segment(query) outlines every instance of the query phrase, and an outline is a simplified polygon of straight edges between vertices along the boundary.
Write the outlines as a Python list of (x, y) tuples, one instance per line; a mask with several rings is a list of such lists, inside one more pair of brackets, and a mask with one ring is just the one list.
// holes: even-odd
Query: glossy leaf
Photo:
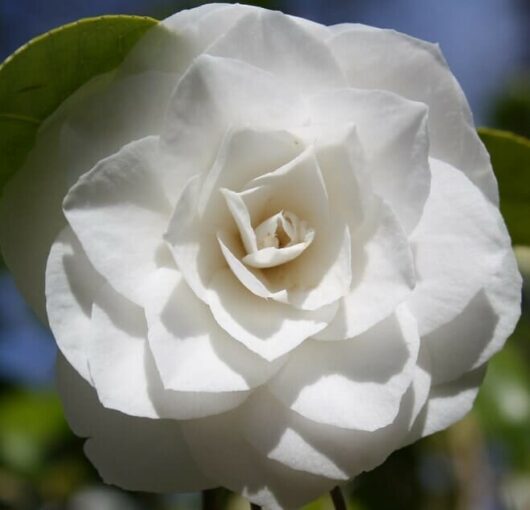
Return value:
[(151, 18), (119, 15), (85, 19), (53, 30), (34, 39), (11, 55), (0, 67), (0, 190), (8, 179), (23, 163), (27, 154), (33, 145), (36, 134), (42, 122), (73, 92), (96, 75), (110, 71), (119, 65), (132, 47), (145, 32), (158, 22)]
[(490, 154), (494, 170), (499, 183), (501, 210), (506, 222), (514, 244), (530, 245), (530, 230), (529, 226), (530, 210), (530, 140), (505, 131), (483, 128), (478, 131)]

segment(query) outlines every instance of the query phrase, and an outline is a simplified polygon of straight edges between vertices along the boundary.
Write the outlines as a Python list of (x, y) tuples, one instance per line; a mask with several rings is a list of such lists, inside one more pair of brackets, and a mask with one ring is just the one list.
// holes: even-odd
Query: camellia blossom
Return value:
[(295, 508), (382, 462), (391, 452), (462, 419), (472, 406), (489, 360), (512, 331), (520, 313), (520, 280), (506, 227), (499, 213), (497, 187), (488, 154), (476, 134), (467, 102), (437, 46), (392, 31), (351, 24), (328, 27), (275, 12), (242, 5), (210, 4), (171, 16), (145, 36), (119, 69), (91, 81), (66, 101), (44, 125), (24, 166), (7, 186), (3, 199), (1, 243), (7, 262), (36, 313), (47, 319), (59, 346), (58, 385), (72, 429), (87, 439), (85, 451), (105, 481), (127, 489), (159, 492), (188, 491), (224, 486), (267, 508)]

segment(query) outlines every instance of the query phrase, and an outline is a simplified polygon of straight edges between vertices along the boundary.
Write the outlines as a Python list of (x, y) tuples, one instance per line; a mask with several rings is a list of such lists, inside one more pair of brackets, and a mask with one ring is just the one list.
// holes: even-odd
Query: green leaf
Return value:
[(34, 142), (36, 134), (42, 122), (55, 111), (64, 100), (81, 86), (95, 76), (112, 70), (119, 65), (136, 42), (147, 30), (157, 24), (156, 20), (147, 17), (125, 16), (120, 15), (85, 19), (53, 30), (34, 39), (11, 55), (0, 67), (0, 191), (8, 179), (23, 163)]
[(509, 132), (484, 128), (480, 128), (479, 134), (490, 154), (493, 166), (499, 185), (501, 205), (501, 210), (506, 222), (514, 244), (530, 245), (530, 229), (527, 222), (530, 217), (530, 140)]

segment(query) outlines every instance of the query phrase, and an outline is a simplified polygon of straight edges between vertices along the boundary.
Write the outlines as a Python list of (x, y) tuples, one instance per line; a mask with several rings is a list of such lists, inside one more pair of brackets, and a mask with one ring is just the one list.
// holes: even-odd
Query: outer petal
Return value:
[(351, 86), (358, 88), (389, 90), (412, 100), (424, 102), (429, 108), (430, 155), (443, 160), (464, 172), (483, 192), (493, 202), (498, 202), (498, 191), (487, 153), (474, 128), (471, 113), (463, 92), (448, 67), (438, 46), (389, 30), (383, 30), (360, 25), (352, 25), (346, 30), (344, 26), (327, 42), (343, 68)]
[(161, 269), (154, 274), (146, 289), (146, 313), (149, 330), (149, 342), (157, 365), (166, 388), (179, 391), (211, 392), (244, 391), (266, 382), (281, 366), (281, 361), (269, 363), (253, 353), (227, 335), (212, 318), (207, 306), (194, 295), (177, 271), (169, 269)]
[(408, 444), (426, 436), (447, 428), (464, 417), (471, 409), (477, 395), (486, 371), (484, 366), (473, 371), (452, 382), (438, 385), (432, 387), (430, 392), (429, 399), (423, 410), (418, 417), (406, 442)]
[(431, 160), (432, 181), (430, 194), (420, 223), (411, 236), (411, 242), (415, 255), (415, 264), (418, 283), (408, 302), (413, 313), (418, 320), (420, 334), (425, 335), (456, 317), (471, 299), (494, 274), (511, 246), (497, 211), (462, 173), (443, 162)]
[(61, 355), (57, 367), (57, 384), (69, 423), (77, 435), (89, 438), (85, 446), (86, 453), (99, 472), (105, 482), (129, 490), (140, 490), (165, 493), (177, 491), (195, 491), (215, 486), (199, 469), (190, 454), (189, 448), (182, 434), (181, 427), (178, 422), (166, 420), (152, 420), (128, 416), (119, 412), (105, 409), (98, 400), (95, 392), (77, 373)]
[(456, 318), (422, 338), (423, 344), (428, 348), (432, 361), (432, 373), (437, 385), (457, 378), (483, 364), (504, 345), (505, 341), (513, 331), (520, 315), (521, 299), (521, 281), (514, 254), (510, 250), (505, 256), (499, 268), (483, 289), (479, 291)]
[(257, 452), (248, 442), (244, 436), (242, 428), (242, 409), (205, 420), (195, 420), (183, 423), (182, 427), (196, 462), (207, 475), (223, 486), (241, 494), (257, 504), (271, 510), (282, 510), (299, 508), (313, 499), (330, 490), (338, 482), (322, 477), (312, 475), (291, 469), (268, 459), (261, 453)]
[(157, 255), (170, 213), (170, 208), (163, 189), (157, 178), (156, 168), (159, 163), (158, 154), (158, 137), (149, 137), (125, 146), (116, 154), (100, 162), (92, 171), (81, 177), (68, 193), (64, 202), (64, 210), (67, 218), (93, 265), (118, 291), (138, 304), (142, 305), (142, 297), (137, 291), (147, 276), (157, 268)]
[(332, 479), (345, 480), (375, 467), (384, 461), (392, 451), (400, 447), (410, 428), (412, 405), (415, 396), (412, 386), (403, 397), (398, 415), (391, 425), (376, 431), (348, 430), (314, 422), (303, 417), (285, 407), (265, 389), (260, 391), (247, 402), (241, 410), (244, 436), (261, 454), (292, 469)]
[(104, 284), (94, 296), (90, 329), (84, 332), (90, 343), (86, 347), (90, 373), (101, 404), (108, 409), (114, 409), (133, 416), (152, 418), (159, 418), (160, 414), (157, 409), (151, 394), (149, 376), (146, 370), (146, 359), (149, 355), (147, 343), (145, 339), (146, 327), (143, 309), (123, 299), (109, 284)]
[(68, 361), (86, 381), (91, 381), (87, 361), (91, 340), (89, 333), (91, 325), (91, 310), (94, 297), (99, 290), (105, 283), (103, 278), (93, 269), (71, 229), (67, 226), (62, 231), (52, 246), (48, 260), (46, 271), (46, 303), (49, 323), (59, 348)]
[(206, 52), (212, 55), (240, 60), (262, 69), (278, 77), (284, 87), (288, 85), (292, 90), (310, 93), (325, 89), (343, 87), (347, 84), (341, 69), (327, 46), (311, 33), (291, 18), (281, 13), (264, 10), (255, 10), (242, 18), (229, 32), (215, 42)]
[(321, 340), (340, 340), (353, 337), (365, 331), (392, 313), (398, 305), (408, 297), (415, 283), (415, 279), (412, 255), (408, 241), (397, 220), (386, 204), (379, 203), (378, 208), (364, 228), (352, 236), (352, 248), (353, 282), (349, 293), (340, 302), (340, 308), (335, 318), (328, 328), (314, 337)]
[[(304, 119), (300, 103), (297, 97), (287, 91), (273, 75), (240, 61), (203, 55), (196, 59), (179, 82), (172, 98), (162, 139), (167, 151), (175, 157), (174, 165), (178, 170), (177, 175), (191, 176), (211, 168), (224, 136), (230, 127), (240, 128), (246, 126), (257, 128), (282, 129), (294, 124), (302, 123)], [(165, 186), (172, 187), (170, 174)]]
[(411, 383), (418, 354), (419, 342), (415, 320), (405, 307), (400, 307), (396, 314), (361, 335), (346, 341), (329, 343), (309, 342), (300, 348), (268, 386), (274, 395), (291, 409), (314, 421), (343, 428), (373, 431), (384, 427), (393, 422), (398, 413), (402, 397)]
[(348, 126), (353, 123), (362, 148), (366, 167), (365, 171), (369, 177), (374, 191), (389, 204), (406, 232), (410, 233), (419, 220), (429, 192), (430, 178), (428, 167), (429, 143), (427, 132), (427, 108), (423, 104), (407, 100), (394, 94), (380, 90), (370, 91), (347, 89), (319, 94), (310, 98), (309, 105), (314, 121)]
[(257, 297), (242, 286), (228, 268), (218, 271), (211, 281), (208, 296), (208, 303), (215, 320), (225, 331), (252, 351), (269, 361), (275, 360), (293, 349), (302, 342), (327, 326), (334, 316), (337, 310), (337, 303), (332, 304), (315, 311), (308, 311), (298, 310), (286, 305)]
[(174, 391), (165, 387), (154, 361), (147, 340), (147, 326), (141, 309), (118, 294), (107, 284), (101, 290), (93, 307), (91, 330), (87, 333), (93, 337), (88, 361), (91, 374), (100, 400), (104, 406), (135, 416), (154, 418), (170, 418), (180, 420), (199, 418), (224, 412), (240, 405), (248, 396), (248, 392), (242, 391), (236, 392)]

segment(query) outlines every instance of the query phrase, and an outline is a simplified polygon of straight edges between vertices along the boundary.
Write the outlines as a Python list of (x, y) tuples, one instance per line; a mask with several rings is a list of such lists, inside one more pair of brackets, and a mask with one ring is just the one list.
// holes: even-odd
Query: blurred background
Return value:
[[(345, 488), (350, 510), (530, 510), (530, 249), (517, 249), (518, 257), (525, 280), (522, 318), (516, 331), (503, 351), (493, 359), (473, 413), (452, 428), (393, 454), (383, 466), (358, 478)], [(82, 454), (82, 441), (72, 435), (63, 419), (61, 406), (53, 390), (55, 346), (49, 332), (39, 325), (19, 295), (8, 273), (0, 268), (0, 509), (93, 510), (191, 510), (200, 508), (200, 496), (193, 494), (162, 497), (121, 491), (101, 484), (95, 472)], [(501, 128), (530, 137), (530, 0), (315, 0), (259, 0), (252, 3), (325, 23), (356, 22), (395, 29), (440, 44), (450, 66), (462, 85), (472, 107), (477, 125)], [(0, 0), (0, 61), (31, 38), (52, 28), (83, 17), (119, 13), (148, 15), (158, 18), (205, 2), (167, 0)], [(220, 493), (226, 508), (232, 510), (247, 509), (249, 504), (228, 493)], [(330, 500), (324, 498), (309, 506), (306, 510), (327, 510), (332, 508)]]

